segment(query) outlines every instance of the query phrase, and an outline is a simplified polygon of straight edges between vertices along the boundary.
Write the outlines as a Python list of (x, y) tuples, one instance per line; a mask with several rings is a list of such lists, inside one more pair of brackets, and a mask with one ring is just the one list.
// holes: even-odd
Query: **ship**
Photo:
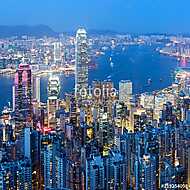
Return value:
[(110, 78), (111, 80), (111, 75), (107, 76), (108, 81)]
[(147, 81), (147, 85), (146, 83), (145, 87), (150, 87), (152, 83), (152, 79), (150, 77)]

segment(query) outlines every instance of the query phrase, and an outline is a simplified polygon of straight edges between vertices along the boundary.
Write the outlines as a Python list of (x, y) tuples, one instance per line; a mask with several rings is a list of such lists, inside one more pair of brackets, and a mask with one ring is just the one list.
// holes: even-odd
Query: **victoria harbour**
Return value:
[[(105, 55), (103, 55), (97, 59), (97, 68), (90, 71), (89, 84), (91, 84), (93, 80), (104, 80), (111, 79), (114, 83), (116, 88), (118, 89), (118, 85), (120, 80), (124, 79), (133, 81), (134, 89), (134, 93), (151, 92), (155, 90), (159, 90), (168, 86), (171, 85), (173, 78), (172, 74), (177, 66), (178, 62), (176, 58), (171, 57), (163, 55), (156, 51), (157, 45), (149, 46), (142, 45), (138, 46), (134, 45), (126, 48), (125, 51), (121, 51), (121, 47), (113, 50), (107, 50)], [(12, 86), (14, 81), (14, 77), (8, 76), (0, 76), (0, 89), (2, 89), (0, 92), (0, 109), (2, 110), (5, 105), (5, 101), (7, 105), (9, 101), (12, 104)], [(74, 90), (74, 75), (69, 76), (65, 76), (63, 73), (58, 76), (60, 77), (61, 87), (60, 97), (63, 98), (64, 94)], [(48, 76), (41, 76), (41, 101), (46, 103), (47, 99), (47, 94)], [(110, 65), (110, 57), (112, 57), (113, 66)], [(148, 79), (151, 79), (152, 81), (151, 85), (148, 85)], [(6, 94), (6, 96), (3, 95)]]

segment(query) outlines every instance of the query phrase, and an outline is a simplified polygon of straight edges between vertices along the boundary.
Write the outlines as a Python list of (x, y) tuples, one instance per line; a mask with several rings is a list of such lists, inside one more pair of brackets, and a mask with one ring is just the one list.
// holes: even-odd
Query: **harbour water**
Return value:
[[(118, 88), (118, 84), (120, 80), (131, 80), (133, 83), (134, 93), (140, 93), (148, 91), (158, 90), (166, 87), (171, 84), (172, 80), (172, 76), (171, 75), (177, 65), (177, 60), (174, 58), (165, 56), (154, 50), (158, 47), (156, 46), (149, 46), (141, 45), (139, 46), (136, 45), (127, 47), (123, 52), (122, 48), (115, 48), (117, 49), (107, 51), (106, 54), (98, 58), (97, 63), (97, 69), (89, 71), (89, 85), (95, 79), (99, 80), (103, 80), (110, 79), (114, 82), (116, 88)], [(14, 81), (13, 77), (4, 76), (0, 76), (0, 111), (6, 105), (10, 102), (12, 102), (12, 86)], [(63, 75), (60, 75), (61, 87), (61, 92), (60, 97), (63, 98), (65, 93), (74, 90), (74, 75), (67, 77)], [(41, 101), (44, 102), (47, 100), (47, 92), (48, 76), (46, 76), (41, 78)], [(151, 84), (147, 83), (151, 80)], [(111, 62), (109, 61), (111, 56)]]

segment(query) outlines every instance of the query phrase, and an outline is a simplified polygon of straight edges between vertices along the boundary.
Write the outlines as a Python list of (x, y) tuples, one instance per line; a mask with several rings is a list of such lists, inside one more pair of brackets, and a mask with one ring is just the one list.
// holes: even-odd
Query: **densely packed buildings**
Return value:
[[(65, 47), (59, 42), (53, 42), (53, 54), (49, 48), (49, 39), (43, 42), (43, 49), (40, 39), (30, 51), (26, 48), (26, 56), (16, 71), (13, 95), (13, 108), (8, 108), (2, 112), (0, 130), (0, 189), (5, 190), (11, 189), (26, 190), (34, 189), (55, 190), (73, 189), (78, 190), (120, 190), (133, 189), (138, 190), (142, 189), (147, 190), (177, 188), (190, 188), (190, 71), (182, 69), (176, 70), (175, 79), (172, 85), (165, 89), (158, 91), (136, 95), (132, 94), (132, 82), (124, 80), (120, 82), (119, 89), (115, 89), (115, 85), (111, 80), (99, 81), (93, 81), (92, 86), (88, 91), (88, 68), (89, 60), (88, 56), (89, 42), (87, 44), (87, 35), (85, 29), (79, 29), (75, 39), (69, 39), (75, 46), (75, 77), (76, 81), (75, 91), (65, 95), (64, 100), (59, 97), (61, 88), (59, 78), (53, 74), (49, 77), (48, 88), (48, 98), (46, 103), (40, 102), (40, 80), (32, 70), (32, 60), (39, 62), (50, 61), (54, 64), (63, 65), (62, 59), (72, 60), (71, 54), (66, 52), (64, 57), (61, 48)], [(32, 45), (33, 39), (18, 41), (25, 46), (27, 42)], [(9, 56), (18, 57), (22, 55), (10, 52)], [(39, 51), (37, 55), (42, 55), (38, 58), (34, 55)], [(30, 60), (30, 64), (26, 64)]]

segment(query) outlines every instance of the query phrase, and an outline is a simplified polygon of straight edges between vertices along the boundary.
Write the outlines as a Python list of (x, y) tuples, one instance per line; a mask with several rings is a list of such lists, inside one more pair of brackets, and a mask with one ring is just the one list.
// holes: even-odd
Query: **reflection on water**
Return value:
[[(171, 71), (175, 69), (178, 61), (173, 58), (164, 56), (155, 51), (156, 47), (152, 46), (132, 46), (123, 51), (116, 49), (110, 53), (109, 51), (103, 56), (98, 59), (98, 66), (96, 70), (91, 70), (89, 73), (89, 84), (95, 79), (102, 80), (111, 79), (117, 87), (120, 80), (128, 79), (133, 81), (134, 86), (134, 93), (139, 93), (145, 91), (151, 91), (163, 88), (171, 84), (172, 81), (171, 76)], [(5, 104), (12, 101), (12, 90), (13, 78), (10, 77), (0, 76), (0, 109), (2, 109)], [(69, 92), (74, 90), (74, 76), (67, 77), (63, 75), (60, 75), (61, 87), (61, 92), (60, 97), (63, 98), (65, 92)], [(41, 101), (45, 102), (47, 97), (47, 91), (48, 77), (41, 77)], [(110, 57), (114, 65), (110, 64)], [(151, 80), (151, 84), (147, 84), (149, 80)]]

